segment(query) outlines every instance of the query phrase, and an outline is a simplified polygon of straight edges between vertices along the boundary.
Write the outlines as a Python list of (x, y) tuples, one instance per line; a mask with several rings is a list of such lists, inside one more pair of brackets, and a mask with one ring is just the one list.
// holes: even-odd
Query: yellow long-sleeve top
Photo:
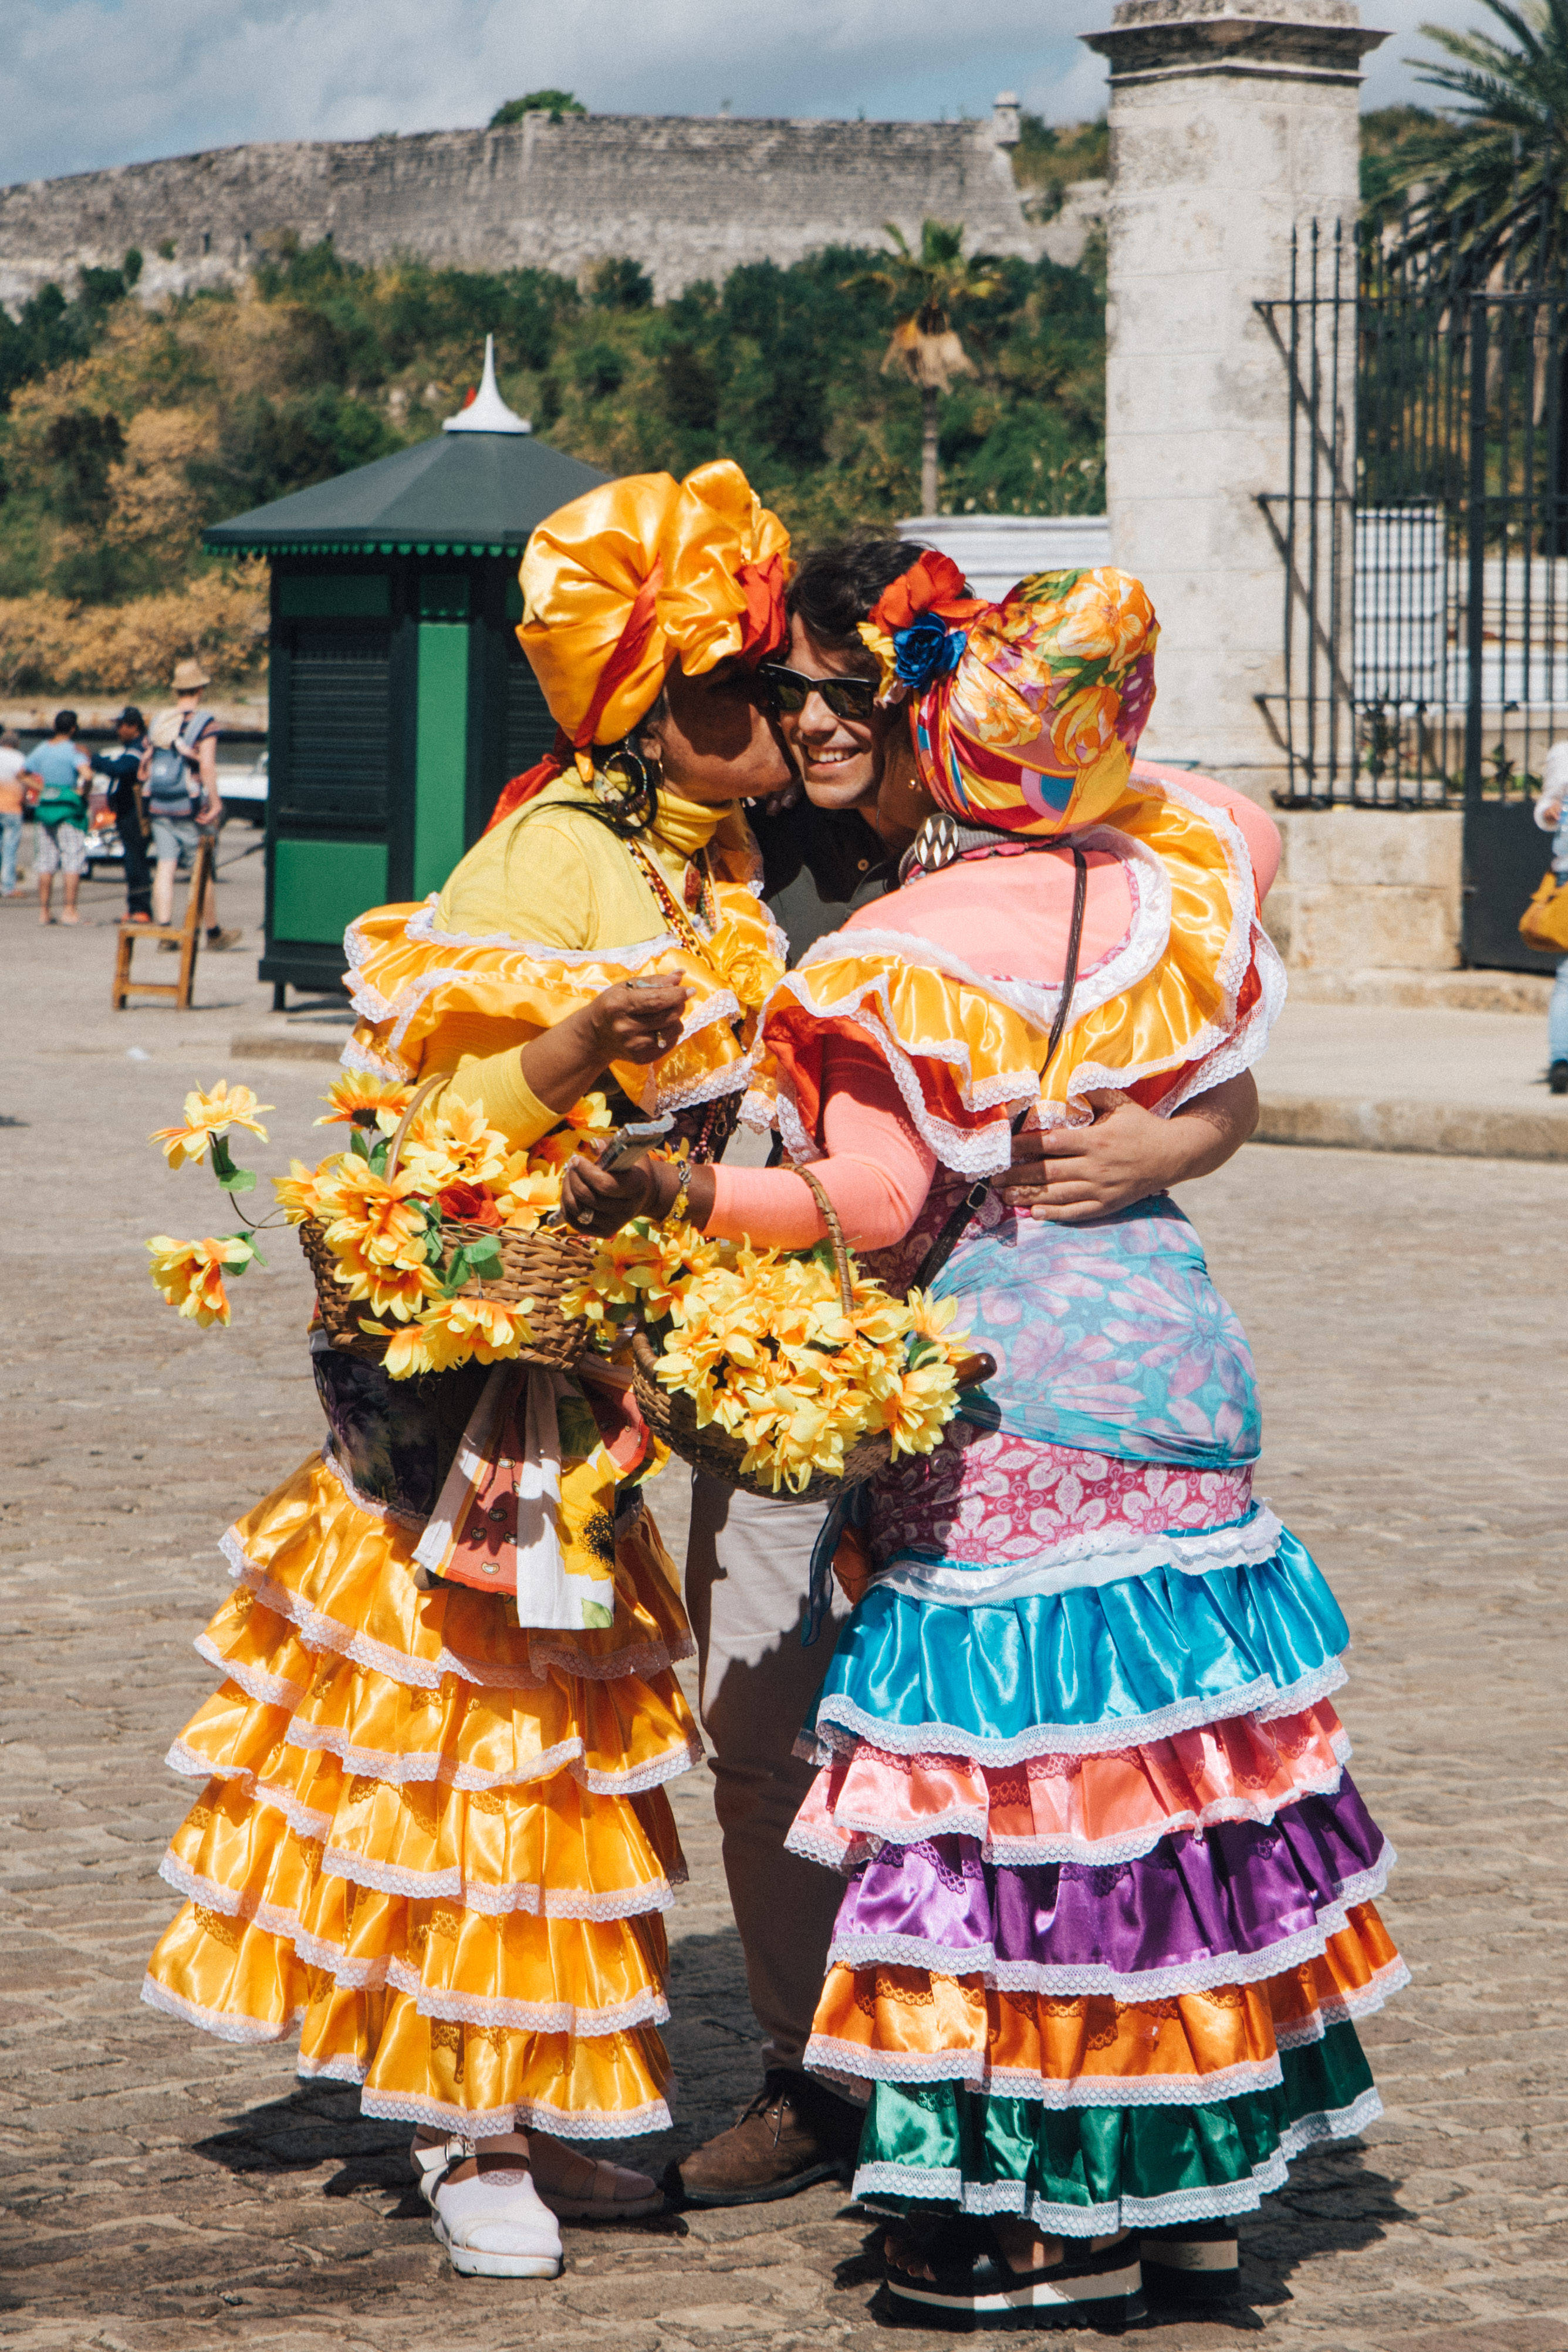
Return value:
[[(390, 1010), (382, 1020), (362, 1002), (364, 1040), (412, 1076), (453, 1071), (450, 1092), (479, 1108), (517, 1147), (527, 1148), (559, 1122), (560, 1115), (536, 1097), (521, 1074), (519, 1047), (619, 978), (650, 967), (679, 972), (712, 1007), (704, 1022), (689, 1013), (683, 1044), (651, 1073), (629, 1068), (618, 1081), (647, 1106), (650, 1076), (654, 1100), (678, 1101), (721, 1063), (741, 1061), (731, 1017), (752, 1018), (777, 973), (770, 923), (756, 896), (757, 854), (737, 806), (700, 806), (662, 789), (657, 824), (637, 841), (680, 908), (686, 905), (689, 864), (702, 852), (720, 919), (710, 940), (689, 924), (674, 925), (630, 845), (587, 813), (590, 792), (574, 777), (560, 779), (468, 852), (432, 909), (386, 908), (361, 920), (358, 981)], [(408, 1018), (392, 1019), (391, 1005), (416, 1003)]]

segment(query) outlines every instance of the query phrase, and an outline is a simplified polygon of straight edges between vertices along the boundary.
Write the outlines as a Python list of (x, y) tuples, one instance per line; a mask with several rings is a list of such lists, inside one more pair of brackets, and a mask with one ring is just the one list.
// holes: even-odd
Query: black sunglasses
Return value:
[(875, 680), (851, 675), (812, 677), (778, 663), (760, 663), (758, 674), (765, 685), (780, 714), (797, 716), (814, 693), (819, 695), (833, 716), (841, 719), (868, 720), (873, 715), (878, 689)]

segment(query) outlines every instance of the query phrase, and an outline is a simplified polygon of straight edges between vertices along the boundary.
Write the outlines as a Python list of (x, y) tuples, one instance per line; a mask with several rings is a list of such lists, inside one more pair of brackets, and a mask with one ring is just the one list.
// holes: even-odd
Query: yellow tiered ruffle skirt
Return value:
[(206, 1785), (165, 1853), (162, 1875), (188, 1899), (153, 1955), (142, 1994), (151, 2004), (234, 2042), (269, 2042), (300, 2028), (300, 2073), (362, 2084), (365, 2113), (484, 2135), (531, 2126), (595, 2139), (668, 2125), (664, 1912), (686, 1874), (664, 1785), (702, 1753), (672, 1667), (692, 1651), (673, 1568), (646, 1510), (617, 1532), (614, 1625), (584, 1634), (520, 1629), (510, 1602), (455, 1585), (420, 1591), (409, 1564), (419, 1528), (353, 1496), (327, 1458), (315, 1456), (224, 1540), (238, 1588), (196, 1643), (226, 1679), (175, 1740), (169, 1762)]

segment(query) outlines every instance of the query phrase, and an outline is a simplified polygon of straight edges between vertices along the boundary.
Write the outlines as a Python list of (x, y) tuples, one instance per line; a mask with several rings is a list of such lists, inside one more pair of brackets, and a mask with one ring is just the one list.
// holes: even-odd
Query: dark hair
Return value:
[(139, 734), (145, 731), (145, 720), (142, 713), (137, 707), (128, 705), (120, 713), (115, 722), (116, 726), (132, 726)]
[(55, 735), (73, 736), (78, 727), (78, 713), (73, 709), (58, 709), (54, 716), (52, 730)]
[[(656, 824), (658, 806), (658, 771), (649, 764), (640, 751), (640, 739), (647, 729), (668, 715), (668, 694), (662, 688), (655, 701), (625, 737), (611, 744), (593, 747), (595, 767), (615, 782), (617, 767), (625, 780), (621, 803), (613, 807), (593, 799), (577, 804), (577, 814), (589, 817), (623, 840), (634, 840)], [(532, 808), (525, 805), (523, 816), (532, 813)], [(510, 856), (512, 845), (509, 843), (506, 855)], [(569, 766), (563, 772), (575, 774)]]
[(864, 653), (868, 668), (875, 667), (858, 635), (857, 624), (866, 618), (884, 590), (910, 569), (927, 549), (922, 543), (897, 537), (839, 542), (814, 551), (805, 558), (788, 588), (786, 604), (792, 617), (798, 616), (812, 637), (826, 649)]

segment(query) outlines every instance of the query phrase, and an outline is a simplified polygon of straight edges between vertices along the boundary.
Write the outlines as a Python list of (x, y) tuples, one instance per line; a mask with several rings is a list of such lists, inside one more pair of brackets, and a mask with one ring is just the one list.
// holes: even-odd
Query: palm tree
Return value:
[(1425, 64), (1419, 78), (1430, 88), (1463, 103), (1456, 117), (1434, 125), (1429, 137), (1412, 139), (1397, 159), (1396, 180), (1419, 190), (1417, 237), (1422, 244), (1449, 247), (1470, 261), (1474, 277), (1486, 278), (1501, 269), (1516, 278), (1531, 265), (1552, 276), (1568, 250), (1568, 0), (1482, 0), (1511, 40), (1427, 24), (1419, 29), (1454, 61)]
[(901, 373), (920, 389), (922, 398), (921, 513), (931, 516), (938, 511), (938, 423), (940, 400), (960, 377), (976, 373), (952, 320), (954, 312), (987, 302), (1004, 289), (999, 264), (993, 257), (963, 255), (963, 227), (927, 219), (922, 224), (919, 257), (913, 254), (902, 231), (894, 223), (883, 226), (896, 250), (883, 268), (863, 272), (847, 285), (877, 285), (908, 313), (894, 330), (880, 366), (883, 373)]

